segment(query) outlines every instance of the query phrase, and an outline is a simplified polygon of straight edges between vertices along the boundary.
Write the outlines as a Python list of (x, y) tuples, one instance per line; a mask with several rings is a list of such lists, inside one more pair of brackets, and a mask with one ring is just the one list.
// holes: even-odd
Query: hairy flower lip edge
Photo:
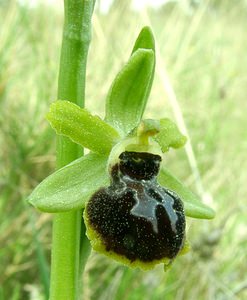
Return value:
[(170, 265), (171, 263), (174, 259), (164, 258), (157, 260), (157, 259), (150, 262), (144, 262), (138, 259), (132, 262), (129, 259), (122, 255), (116, 253), (112, 251), (107, 251), (105, 246), (99, 233), (95, 231), (89, 223), (89, 222), (87, 214), (87, 206), (86, 206), (83, 213), (83, 216), (86, 227), (86, 234), (88, 238), (93, 249), (98, 252), (105, 255), (110, 258), (131, 268), (139, 268), (145, 271), (152, 270), (157, 265), (162, 263), (166, 266)]
[[(123, 255), (117, 253), (112, 250), (106, 250), (106, 246), (105, 246), (103, 238), (100, 233), (96, 231), (90, 223), (89, 218), (87, 212), (87, 202), (84, 209), (83, 216), (86, 227), (86, 234), (89, 240), (92, 247), (95, 251), (100, 253), (118, 262), (131, 268), (139, 268), (144, 271), (152, 270), (159, 264), (164, 264), (164, 269), (165, 271), (169, 269), (172, 263), (178, 256), (186, 254), (189, 251), (186, 231), (186, 229), (184, 233), (184, 238), (182, 244), (182, 246), (176, 256), (173, 258), (164, 257), (159, 259), (155, 259), (151, 261), (146, 262), (139, 259), (132, 261)], [(133, 145), (128, 143), (138, 140), (135, 138), (127, 138), (129, 139), (124, 139), (124, 143), (122, 145), (121, 143), (116, 145), (118, 148), (113, 151), (119, 160), (119, 155), (123, 150), (124, 146)], [(161, 149), (157, 151), (156, 144), (159, 146), (157, 142), (153, 142), (155, 143), (154, 149), (155, 154), (162, 155)], [(109, 164), (109, 157), (107, 163), (108, 171), (110, 167), (111, 169), (111, 164)], [(116, 163), (116, 159), (114, 155), (114, 164)], [(183, 210), (184, 213), (184, 204), (182, 200)], [(147, 149), (144, 149), (146, 153)]]
[[(159, 264), (164, 264), (164, 268), (165, 272), (169, 268), (171, 264), (178, 256), (186, 254), (190, 251), (189, 243), (187, 239), (186, 230), (185, 233), (183, 245), (176, 256), (172, 259), (166, 257), (159, 259), (155, 259), (149, 262), (142, 261), (138, 259), (131, 261), (126, 257), (111, 250), (107, 250), (103, 240), (101, 236), (90, 224), (87, 213), (87, 202), (85, 208), (83, 214), (84, 221), (86, 226), (86, 234), (90, 241), (92, 248), (96, 251), (118, 262), (131, 268), (139, 268), (144, 271), (152, 270)], [(123, 139), (113, 147), (108, 157), (107, 164), (107, 169), (108, 173), (111, 168), (119, 159), (119, 155), (128, 148), (128, 146), (132, 147), (138, 145), (138, 137), (132, 137)], [(141, 152), (149, 152), (157, 154), (163, 157), (163, 154), (159, 144), (153, 140), (149, 146), (145, 145)], [(182, 201), (183, 205), (184, 207), (184, 201)], [(151, 148), (144, 148), (149, 147)], [(185, 214), (185, 207), (184, 212)]]

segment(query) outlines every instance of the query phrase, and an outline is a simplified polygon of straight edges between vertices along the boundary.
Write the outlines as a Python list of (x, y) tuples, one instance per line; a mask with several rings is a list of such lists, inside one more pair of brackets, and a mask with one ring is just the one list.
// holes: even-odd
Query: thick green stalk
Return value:
[[(91, 20), (94, 4), (94, 0), (64, 0), (65, 15), (61, 55), (58, 88), (58, 99), (70, 101), (84, 107), (85, 91), (86, 64), (89, 45), (91, 38)], [(74, 300), (78, 299), (78, 291), (81, 290), (79, 285), (81, 280), (79, 278), (80, 263), (81, 233), (81, 228), (83, 228), (81, 211), (75, 211), (66, 213), (59, 213), (54, 216), (53, 227), (52, 257), (51, 266), (50, 300)], [(82, 155), (82, 151), (77, 145), (73, 143), (65, 137), (58, 137), (57, 144), (57, 168), (60, 168)]]

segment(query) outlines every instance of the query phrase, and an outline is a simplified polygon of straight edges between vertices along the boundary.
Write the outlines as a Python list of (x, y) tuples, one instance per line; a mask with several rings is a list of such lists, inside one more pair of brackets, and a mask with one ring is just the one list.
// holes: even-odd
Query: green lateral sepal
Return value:
[(83, 208), (92, 194), (101, 187), (109, 185), (109, 179), (106, 171), (107, 157), (93, 153), (91, 153), (78, 159), (53, 173), (45, 179), (37, 186), (29, 197), (28, 202), (41, 211), (53, 213), (56, 212), (64, 212)]
[(185, 186), (165, 168), (164, 169), (163, 165), (158, 176), (158, 181), (163, 187), (167, 188), (176, 192), (181, 199), (184, 203), (185, 213), (186, 216), (194, 218), (205, 219), (210, 219), (214, 218), (215, 214), (214, 210), (204, 204)]
[(50, 109), (46, 117), (56, 132), (58, 134), (66, 136), (76, 143), (97, 153), (104, 154), (109, 153), (114, 144), (116, 144), (119, 138), (118, 132), (111, 126), (102, 120), (97, 116), (93, 116), (86, 109), (82, 109), (77, 105), (68, 101), (64, 101), (58, 100), (51, 104)]
[(106, 104), (106, 120), (121, 132), (124, 137), (126, 134), (140, 123), (150, 91), (150, 85), (152, 81), (152, 75), (155, 59), (153, 50), (143, 49), (137, 49), (127, 63), (118, 74), (113, 82), (107, 97)]
[(187, 140), (187, 139), (179, 130), (176, 124), (169, 119), (165, 118), (160, 120), (160, 130), (158, 134), (154, 137), (154, 140), (160, 145), (162, 152), (166, 152), (169, 151), (170, 146), (171, 147), (176, 149), (184, 146)]

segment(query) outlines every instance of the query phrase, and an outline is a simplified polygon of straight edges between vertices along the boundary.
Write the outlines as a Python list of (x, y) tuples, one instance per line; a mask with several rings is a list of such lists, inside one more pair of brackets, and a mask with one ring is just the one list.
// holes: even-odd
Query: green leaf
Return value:
[(187, 140), (187, 138), (182, 134), (181, 133), (175, 123), (173, 123), (170, 119), (166, 118), (160, 120), (160, 131), (154, 138), (159, 144), (163, 153), (168, 151), (170, 147), (175, 148), (179, 148), (184, 146)]
[(162, 167), (158, 176), (158, 182), (163, 186), (171, 190), (172, 190), (179, 195), (181, 199), (184, 203), (185, 211), (186, 216), (194, 218), (205, 219), (210, 219), (214, 218), (215, 214), (214, 210), (204, 204), (186, 187), (175, 177), (166, 169)]
[(127, 63), (116, 77), (110, 89), (106, 102), (106, 121), (108, 122), (118, 129), (125, 135), (132, 129), (138, 125), (142, 117), (150, 91), (150, 86), (152, 82), (152, 77), (154, 65), (154, 53), (152, 50), (142, 49), (137, 49)]
[(87, 155), (80, 158), (60, 169), (48, 177), (37, 186), (29, 197), (28, 200), (32, 205), (42, 211), (49, 212), (63, 212), (82, 208), (89, 199), (92, 194), (101, 187), (109, 185), (109, 177), (106, 170), (107, 156), (100, 155), (93, 153)]
[(144, 27), (143, 27), (137, 38), (135, 43), (131, 54), (132, 54), (139, 49), (151, 49), (155, 54), (155, 42), (153, 34), (151, 28), (147, 26), (146, 26)]
[(71, 102), (58, 100), (51, 104), (49, 113), (47, 114), (47, 118), (51, 125), (55, 130), (57, 134), (63, 135), (68, 137), (74, 142), (95, 152), (103, 154), (109, 153), (111, 149), (117, 142), (119, 138), (118, 132), (111, 126), (102, 120), (97, 116), (93, 116), (85, 109), (83, 109)]

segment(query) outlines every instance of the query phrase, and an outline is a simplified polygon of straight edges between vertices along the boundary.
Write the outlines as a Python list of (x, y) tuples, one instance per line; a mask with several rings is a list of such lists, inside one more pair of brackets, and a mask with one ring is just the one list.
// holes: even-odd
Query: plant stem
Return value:
[[(58, 87), (58, 99), (71, 101), (83, 107), (84, 106), (85, 92), (86, 66), (88, 50), (91, 37), (91, 18), (94, 6), (94, 0), (64, 0), (64, 6), (65, 14), (59, 76)], [(51, 264), (50, 300), (74, 300), (78, 299), (78, 291), (81, 290), (79, 276), (80, 265), (81, 229), (84, 225), (82, 220), (82, 211), (73, 211), (65, 213), (59, 213), (54, 216), (53, 227), (52, 257)], [(60, 168), (82, 155), (82, 149), (65, 137), (57, 137), (57, 168)], [(85, 253), (85, 256), (89, 254)]]

